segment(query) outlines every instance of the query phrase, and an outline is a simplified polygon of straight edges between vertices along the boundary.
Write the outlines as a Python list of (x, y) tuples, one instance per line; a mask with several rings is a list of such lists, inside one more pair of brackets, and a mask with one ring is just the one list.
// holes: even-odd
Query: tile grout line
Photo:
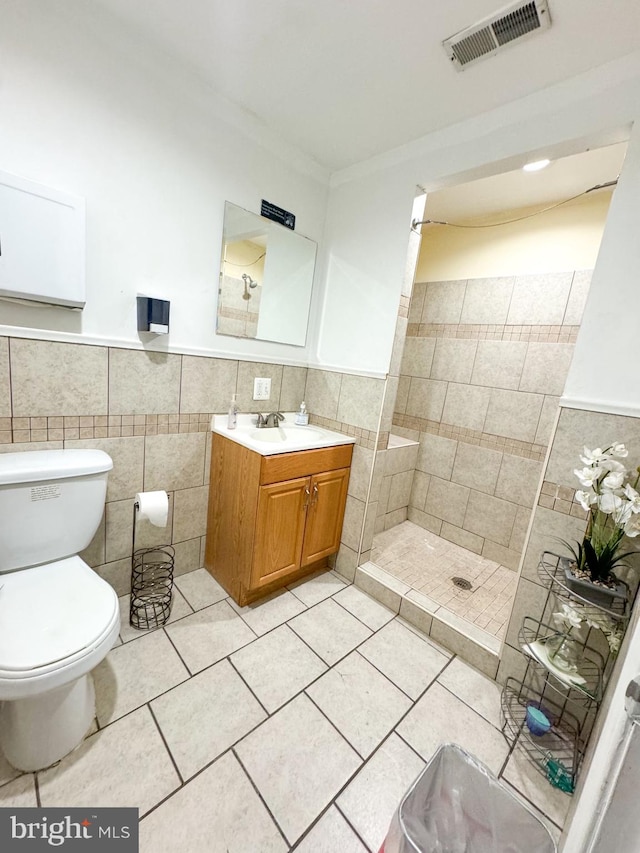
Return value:
[(360, 753), (360, 752), (348, 739), (344, 733), (339, 730), (336, 723), (334, 723), (326, 713), (307, 692), (307, 687), (299, 696), (303, 694), (312, 704), (316, 709), (325, 719), (340, 737), (357, 756), (360, 760), (361, 768), (368, 759)]
[[(383, 607), (391, 613), (390, 619), (378, 628), (374, 628), (354, 613), (351, 612), (348, 608), (335, 598), (335, 596), (344, 591), (342, 589), (332, 597), (336, 604), (342, 607), (342, 609), (358, 620), (362, 624), (370, 630), (376, 632), (390, 622), (394, 618), (400, 614), (395, 613), (371, 596), (369, 596), (373, 601), (381, 607)], [(352, 583), (347, 585), (344, 589), (352, 586), (364, 594), (368, 594)]]
[[(254, 691), (231, 659), (231, 654), (229, 657), (222, 660), (228, 660), (228, 662), (234, 671), (251, 694), (257, 702), (266, 715), (267, 720), (271, 715), (267, 709)], [(235, 651), (242, 651), (239, 649)], [(264, 720), (260, 722), (266, 721)]]
[[(152, 807), (152, 808), (142, 816), (146, 817), (149, 813), (157, 808), (169, 799), (179, 790), (186, 785), (211, 766), (224, 756), (227, 752), (232, 751), (235, 756), (239, 760), (236, 751), (235, 753), (235, 748), (240, 742), (246, 738), (255, 731), (277, 713), (279, 712), (302, 694), (304, 693), (310, 701), (312, 701), (315, 707), (317, 707), (315, 703), (306, 693), (306, 690), (313, 684), (325, 675), (332, 667), (328, 666), (326, 670), (319, 675), (312, 681), (307, 684), (302, 690), (295, 694), (291, 697), (271, 714), (267, 713), (267, 718), (264, 720), (262, 720), (258, 723), (251, 729), (245, 733), (232, 745), (228, 749), (221, 753), (201, 768), (194, 774), (185, 781), (179, 788), (172, 792), (166, 797), (158, 803)], [(418, 697), (418, 698), (414, 700), (401, 690), (401, 688), (397, 688), (409, 699), (412, 704), (403, 716), (396, 722), (396, 726), (400, 724), (404, 718), (413, 708), (417, 701), (419, 701), (426, 692), (432, 685), (436, 680), (438, 676), (442, 673), (453, 659), (455, 656), (453, 654), (449, 661), (444, 665), (442, 669), (434, 679), (427, 686)], [(367, 759), (361, 760), (360, 765), (356, 771), (351, 775), (343, 787), (333, 798), (332, 803), (335, 801), (336, 797), (340, 795), (344, 789), (353, 779), (357, 773), (361, 770), (364, 765), (382, 745), (384, 742), (395, 729), (392, 729), (376, 748)], [(359, 758), (361, 757), (357, 751), (351, 745), (344, 735), (340, 733), (336, 726), (332, 722), (332, 721), (327, 718), (328, 721), (332, 726), (337, 731), (339, 735), (358, 756)], [(217, 661), (209, 667), (205, 668), (206, 669), (210, 668), (218, 663), (222, 662), (224, 660), (229, 660), (229, 663), (231, 663), (230, 659), (230, 655), (236, 653), (233, 652), (228, 656)], [(126, 716), (130, 714), (134, 713), (134, 711), (139, 710), (141, 706), (133, 710), (124, 715), (117, 719), (121, 719)], [(159, 694), (159, 696), (163, 695), (169, 692), (179, 686), (179, 685), (174, 685), (174, 687), (170, 688), (162, 694)], [(374, 667), (382, 676), (392, 684), (393, 683), (388, 677)], [(240, 762), (244, 772), (248, 775), (253, 786), (253, 781), (246, 770), (245, 771), (244, 765)], [(326, 714), (319, 708), (318, 709), (326, 719)], [(110, 725), (114, 722), (118, 722), (115, 720), (107, 724)], [(337, 662), (338, 663), (343, 660), (346, 655)], [(185, 682), (179, 682), (181, 684), (185, 683), (188, 679), (186, 679)], [(357, 647), (351, 651), (357, 651)], [(330, 807), (331, 802), (325, 809)], [(386, 626), (381, 626), (380, 630)], [(311, 651), (316, 654), (312, 648)], [(271, 816), (270, 809), (268, 811)], [(236, 670), (234, 665), (233, 669)], [(309, 645), (306, 642), (305, 645)], [(197, 676), (200, 673), (196, 673)], [(153, 699), (158, 698), (157, 696)], [(322, 603), (321, 601), (317, 603)], [(287, 624), (286, 622), (282, 624)], [(276, 627), (281, 627), (280, 625)], [(234, 651), (239, 651), (238, 649)], [(195, 677), (194, 675), (190, 677)], [(298, 840), (296, 843), (300, 842)], [(259, 798), (262, 800), (262, 797)], [(201, 672), (205, 670), (201, 670)], [(351, 652), (347, 653), (350, 654)], [(336, 664), (332, 665), (335, 666)], [(294, 618), (296, 617), (291, 617)], [(371, 638), (366, 638), (369, 639)], [(246, 644), (249, 645), (251, 644)], [(396, 686), (398, 685), (393, 685)], [(152, 701), (154, 700), (149, 700)], [(253, 691), (252, 692), (253, 695)]]
[[(189, 676), (176, 684), (170, 687), (138, 706), (130, 710), (113, 720), (111, 720), (105, 725), (100, 728), (95, 732), (84, 739), (87, 740), (91, 737), (103, 731), (126, 717), (131, 715), (153, 701), (165, 695), (193, 678), (210, 669), (222, 662), (226, 660), (231, 664), (233, 668), (240, 676), (244, 683), (244, 680), (230, 659), (231, 655), (232, 655), (244, 648), (246, 648), (257, 640), (261, 639), (261, 636), (265, 636), (269, 633), (271, 633), (278, 628), (285, 626), (289, 627), (287, 623), (284, 622), (262, 635), (257, 637), (249, 643), (234, 650), (224, 657), (219, 659), (216, 661), (193, 674), (189, 674)], [(341, 662), (350, 654), (357, 651), (359, 647), (355, 647), (349, 652), (337, 661), (336, 664), (329, 665), (317, 654), (313, 648), (294, 632), (293, 632), (297, 638), (301, 640), (319, 660), (325, 665), (326, 669), (310, 682), (303, 688), (288, 699), (274, 711), (270, 714), (264, 707), (256, 695), (256, 698), (259, 703), (264, 709), (267, 714), (267, 719), (269, 719), (293, 701), (304, 692), (309, 687), (321, 678), (336, 665)], [(225, 753), (222, 753), (202, 768), (195, 774), (187, 780), (187, 782), (194, 778), (198, 775), (205, 769), (220, 758)], [(371, 664), (378, 672), (413, 702), (414, 700), (400, 688), (396, 685), (383, 673), (374, 666), (374, 664)], [(263, 720), (246, 733), (234, 743), (234, 745), (246, 737), (267, 720)], [(172, 644), (181, 661), (189, 673), (191, 672), (184, 662), (172, 642)], [(254, 697), (255, 694), (248, 684), (246, 685)], [(363, 643), (372, 638), (370, 636), (363, 641)], [(386, 626), (381, 626), (381, 628), (376, 630), (381, 630)], [(161, 628), (156, 630), (164, 630), (164, 626)], [(207, 607), (216, 605), (209, 605), (203, 609), (207, 609)], [(131, 639), (129, 643), (134, 642)], [(167, 639), (171, 642), (170, 638)], [(323, 602), (318, 602), (319, 604)]]
[[(166, 626), (164, 625), (159, 629), (162, 631), (174, 650), (176, 654), (185, 668), (188, 674), (188, 678), (184, 680), (194, 677), (196, 673), (192, 673), (190, 668), (187, 665), (171, 638), (166, 630)], [(178, 683), (184, 683), (183, 681)], [(158, 698), (157, 696), (152, 698)], [(134, 639), (139, 639), (138, 637)], [(167, 690), (163, 692), (168, 692)], [(162, 693), (158, 695), (163, 695)]]
[[(265, 720), (261, 720), (221, 752), (190, 776), (186, 778), (180, 786), (159, 801), (144, 814), (143, 818), (145, 817), (165, 803), (170, 799), (180, 790), (186, 787), (199, 776), (228, 754), (231, 753), (235, 756), (234, 748), (243, 740), (258, 729), (262, 725), (267, 721)], [(219, 663), (227, 659), (222, 659), (215, 663)], [(122, 716), (127, 716), (134, 711), (132, 711)], [(175, 688), (170, 688), (170, 690), (164, 692), (166, 693)], [(159, 722), (155, 724), (160, 728)], [(134, 710), (140, 710), (141, 706)], [(267, 720), (272, 715), (268, 715)], [(158, 694), (162, 696), (166, 694)]]
[[(504, 736), (502, 729), (498, 727), (480, 713), (464, 699), (443, 683), (438, 681), (439, 686), (448, 692), (452, 696), (463, 704), (476, 715), (489, 724), (499, 733)], [(511, 753), (511, 747), (508, 752)]]
[(299, 634), (294, 627), (286, 623), (289, 628), (294, 632), (295, 636), (309, 648), (325, 665), (329, 670), (342, 661), (350, 654), (357, 649), (364, 643), (372, 637), (374, 632), (344, 654), (331, 663), (324, 658), (319, 652), (314, 649), (306, 639)]
[[(449, 659), (438, 674), (419, 695), (415, 700), (408, 696), (412, 704), (396, 722), (394, 726), (383, 738), (368, 757), (364, 758), (360, 766), (348, 779), (334, 796), (331, 801), (321, 812), (305, 831), (304, 835), (295, 844), (299, 844), (303, 837), (308, 834), (330, 808), (334, 805), (351, 826), (351, 824), (338, 805), (337, 800), (350, 784), (354, 781), (356, 777), (366, 765), (383, 746), (388, 740), (391, 735), (395, 734), (400, 737), (396, 730), (403, 721), (413, 710), (418, 701), (420, 701), (433, 684), (434, 684), (439, 676), (447, 667), (456, 655)], [(412, 747), (401, 738), (406, 745), (425, 763), (425, 759)], [(371, 850), (368, 846), (353, 827), (352, 828), (367, 850)], [(340, 735), (358, 755), (360, 755), (350, 743), (343, 734), (339, 732)], [(326, 717), (321, 708), (317, 709)], [(329, 721), (336, 728), (330, 719)]]
[(369, 851), (369, 853), (377, 853), (377, 851), (371, 849), (364, 839), (360, 834), (353, 824), (349, 818), (335, 800), (333, 804), (336, 809), (357, 837), (361, 842), (365, 851)]
[(184, 778), (179, 768), (171, 750), (153, 710), (151, 707), (151, 699), (146, 705), (161, 738), (176, 772), (180, 783), (178, 790), (184, 786)]
[(294, 846), (290, 848), (289, 853), (294, 853), (320, 822), (330, 810), (331, 808), (335, 808), (345, 821), (368, 853), (372, 853), (371, 848), (365, 843), (363, 839), (347, 817), (338, 806), (337, 801), (337, 797), (342, 793), (342, 789), (331, 801), (328, 805), (323, 808), (319, 814), (310, 824), (296, 841)]
[[(285, 620), (272, 627), (260, 634), (253, 628), (251, 626), (249, 622), (245, 617), (246, 614), (240, 613), (239, 611), (235, 610), (234, 606), (230, 604), (236, 615), (240, 617), (243, 621), (256, 635), (257, 639), (259, 639), (275, 630), (283, 625), (287, 623), (288, 619)], [(300, 615), (307, 610), (311, 608), (300, 599), (294, 595), (295, 600), (303, 605), (305, 609), (302, 612), (288, 618), (290, 619), (295, 618), (295, 616)], [(227, 596), (226, 600), (230, 599), (233, 600), (231, 596)], [(241, 607), (235, 602), (234, 600), (235, 607)], [(283, 588), (288, 592), (290, 592), (287, 588)]]
[(236, 750), (235, 745), (231, 747), (230, 751), (235, 758), (245, 776), (248, 780), (273, 823), (285, 842), (286, 845), (289, 851), (292, 845), (291, 845), (282, 828), (272, 812), (248, 771), (245, 767)]

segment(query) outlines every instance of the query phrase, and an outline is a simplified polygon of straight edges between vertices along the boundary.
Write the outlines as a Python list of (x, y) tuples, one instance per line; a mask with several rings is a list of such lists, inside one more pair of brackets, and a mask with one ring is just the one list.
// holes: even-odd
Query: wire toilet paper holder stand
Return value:
[(133, 507), (131, 587), (129, 622), (132, 627), (143, 630), (160, 627), (166, 624), (171, 612), (173, 596), (175, 551), (171, 545), (163, 545), (135, 550), (136, 524), (140, 507), (139, 502), (135, 499)]

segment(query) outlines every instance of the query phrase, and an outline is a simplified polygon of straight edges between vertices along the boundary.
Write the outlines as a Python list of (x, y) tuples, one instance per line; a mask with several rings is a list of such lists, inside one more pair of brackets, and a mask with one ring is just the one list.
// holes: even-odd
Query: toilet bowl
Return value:
[(108, 472), (112, 466), (111, 458), (100, 450), (64, 450), (0, 454), (0, 746), (10, 764), (26, 772), (45, 768), (62, 758), (83, 740), (95, 716), (95, 702), (91, 671), (107, 654), (117, 639), (120, 624), (118, 596), (113, 588), (101, 578), (76, 554), (88, 546), (99, 524), (103, 512)]

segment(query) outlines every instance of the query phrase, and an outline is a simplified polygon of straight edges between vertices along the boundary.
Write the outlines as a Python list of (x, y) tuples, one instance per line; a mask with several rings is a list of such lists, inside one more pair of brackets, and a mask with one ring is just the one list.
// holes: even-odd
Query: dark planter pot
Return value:
[(624, 601), (628, 598), (628, 587), (622, 582), (617, 582), (615, 589), (609, 589), (580, 578), (575, 577), (571, 568), (571, 561), (563, 557), (560, 562), (564, 573), (565, 584), (571, 591), (601, 608), (612, 609), (617, 602)]

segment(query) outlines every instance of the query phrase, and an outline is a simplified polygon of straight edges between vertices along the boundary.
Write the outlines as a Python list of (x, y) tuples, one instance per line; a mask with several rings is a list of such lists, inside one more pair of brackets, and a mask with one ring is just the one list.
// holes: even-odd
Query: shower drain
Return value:
[(472, 585), (470, 581), (465, 578), (456, 576), (451, 578), (452, 581), (455, 586), (461, 589), (468, 590), (472, 589)]

